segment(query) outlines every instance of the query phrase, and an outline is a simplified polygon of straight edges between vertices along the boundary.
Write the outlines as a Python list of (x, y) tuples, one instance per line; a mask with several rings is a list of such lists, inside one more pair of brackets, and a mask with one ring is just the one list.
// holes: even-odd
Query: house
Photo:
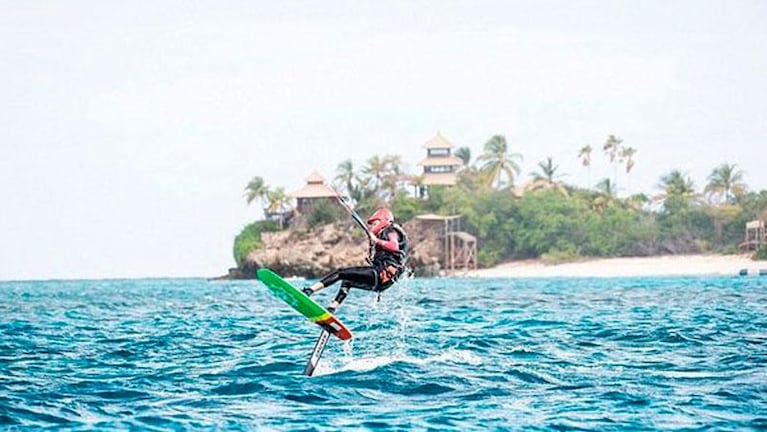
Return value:
[(423, 146), (427, 152), (426, 157), (417, 164), (423, 167), (423, 171), (420, 177), (420, 186), (445, 185), (451, 186), (456, 184), (457, 180), (456, 171), (463, 165), (463, 161), (459, 158), (452, 155), (452, 150), (455, 146), (438, 132), (434, 137), (426, 142)]
[(739, 246), (740, 251), (758, 250), (763, 244), (767, 244), (767, 228), (764, 220), (754, 220), (746, 223), (744, 241)]
[(329, 200), (336, 201), (337, 194), (335, 190), (326, 184), (325, 178), (316, 171), (313, 171), (306, 179), (306, 185), (299, 189), (288, 194), (289, 197), (296, 199), (296, 211), (300, 214), (307, 214), (320, 200)]

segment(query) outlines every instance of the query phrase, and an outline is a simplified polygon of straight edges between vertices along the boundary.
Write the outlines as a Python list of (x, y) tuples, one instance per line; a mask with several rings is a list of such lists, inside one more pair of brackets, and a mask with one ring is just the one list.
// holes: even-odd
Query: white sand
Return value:
[(767, 269), (767, 261), (752, 261), (748, 255), (676, 255), (669, 256), (596, 259), (578, 262), (553, 265), (548, 265), (536, 260), (515, 261), (501, 264), (492, 268), (470, 271), (465, 275), (475, 277), (615, 277), (648, 276), (699, 275), (737, 275), (742, 268), (752, 272), (761, 269)]

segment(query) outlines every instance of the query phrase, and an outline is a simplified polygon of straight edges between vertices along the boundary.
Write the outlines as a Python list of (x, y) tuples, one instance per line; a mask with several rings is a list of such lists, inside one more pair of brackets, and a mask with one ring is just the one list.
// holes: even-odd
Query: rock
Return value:
[[(288, 277), (292, 276), (310, 278), (319, 278), (340, 267), (364, 265), (368, 252), (367, 240), (359, 228), (350, 223), (335, 223), (317, 227), (311, 231), (300, 228), (291, 228), (283, 231), (262, 234), (263, 247), (250, 253), (242, 266), (235, 271), (230, 271), (230, 276), (249, 278), (255, 277), (255, 270), (259, 268), (269, 268), (281, 275)], [(407, 263), (417, 276), (432, 276), (440, 274), (441, 270), (439, 259), (443, 253), (438, 231), (422, 229), (417, 221), (411, 221), (403, 225), (409, 237), (409, 258)]]

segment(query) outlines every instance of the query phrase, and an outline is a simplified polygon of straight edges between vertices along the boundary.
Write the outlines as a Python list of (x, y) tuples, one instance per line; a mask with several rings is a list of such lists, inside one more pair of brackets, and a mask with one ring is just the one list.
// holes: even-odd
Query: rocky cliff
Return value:
[[(361, 230), (351, 223), (334, 223), (316, 227), (310, 230), (306, 228), (291, 228), (283, 231), (262, 234), (263, 248), (254, 251), (249, 254), (243, 266), (230, 272), (230, 278), (252, 278), (257, 268), (269, 268), (284, 276), (296, 276), (310, 278), (319, 278), (339, 267), (360, 265), (364, 265), (367, 254), (367, 241)], [(430, 276), (439, 274), (441, 270), (439, 262), (443, 252), (439, 231), (413, 221), (405, 224), (404, 228), (408, 234), (410, 247), (408, 265), (417, 275)]]

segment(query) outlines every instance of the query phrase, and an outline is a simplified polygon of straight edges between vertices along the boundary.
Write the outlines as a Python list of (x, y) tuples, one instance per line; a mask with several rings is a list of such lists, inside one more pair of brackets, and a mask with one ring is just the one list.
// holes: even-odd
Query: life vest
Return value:
[(382, 230), (378, 237), (382, 239), (388, 239), (389, 235), (392, 231), (396, 232), (398, 239), (398, 246), (399, 252), (395, 253), (379, 248), (376, 249), (372, 261), (373, 265), (379, 270), (379, 279), (381, 288), (385, 288), (389, 286), (401, 275), (405, 272), (408, 252), (408, 238), (406, 233), (400, 225), (392, 223), (391, 225)]

